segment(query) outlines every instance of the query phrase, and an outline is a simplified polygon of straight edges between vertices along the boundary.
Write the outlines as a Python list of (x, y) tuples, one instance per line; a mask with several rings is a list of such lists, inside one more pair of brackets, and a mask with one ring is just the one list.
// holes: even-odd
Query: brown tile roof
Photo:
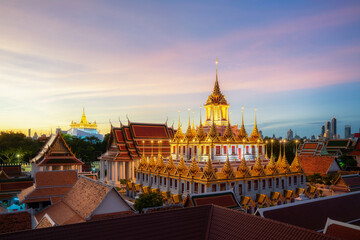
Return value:
[(55, 225), (54, 222), (55, 221), (50, 220), (50, 217), (46, 216), (44, 216), (40, 221), (36, 227), (35, 227), (36, 229), (43, 228), (51, 227)]
[(62, 225), (75, 223), (84, 222), (85, 220), (69, 206), (65, 203), (61, 201), (48, 207), (36, 214), (35, 217), (38, 222), (46, 215), (44, 214), (48, 214), (54, 222), (58, 225)]
[(21, 175), (21, 165), (2, 165), (4, 166), (0, 166), (0, 170), (4, 171), (5, 172), (7, 176), (12, 177), (17, 177)]
[(334, 160), (335, 161), (336, 161), (334, 156), (298, 156), (298, 159), (300, 162), (305, 174), (307, 175), (311, 175), (315, 173), (326, 174), (327, 174), (330, 167)]
[(356, 192), (350, 193), (303, 201), (269, 208), (257, 209), (259, 215), (271, 219), (317, 231), (323, 229), (328, 218), (334, 219), (339, 221), (348, 222), (359, 218), (360, 214), (360, 208), (356, 207), (360, 201), (360, 192)]
[(68, 193), (64, 196), (63, 201), (65, 202), (83, 218), (85, 219), (89, 217), (90, 215), (105, 197), (108, 192), (109, 192), (111, 188), (109, 185), (103, 184), (98, 181), (83, 177), (80, 177), (78, 180)]
[(51, 197), (61, 197), (65, 195), (77, 180), (77, 175), (76, 171), (71, 170), (69, 171), (54, 171), (38, 172), (35, 176), (35, 184), (29, 188), (25, 189), (20, 193), (18, 195), (20, 203), (25, 203), (47, 201), (51, 201)]
[(184, 239), (188, 240), (195, 239), (244, 239), (248, 240), (277, 239), (333, 239), (332, 237), (309, 230), (270, 220), (213, 205), (206, 205), (204, 206), (172, 210), (113, 219), (61, 226), (52, 228), (45, 228), (4, 235), (2, 236), (2, 240), (17, 239), (33, 240), (50, 238), (55, 239), (113, 239), (116, 235), (124, 239), (175, 239), (179, 240)]
[[(18, 212), (6, 213), (0, 214), (0, 234), (2, 233), (6, 233), (19, 231), (31, 229), (32, 228), (31, 223), (31, 215), (29, 212), (25, 211), (20, 211)], [(2, 238), (0, 235), (0, 239)]]
[(318, 144), (319, 143), (304, 143), (303, 149), (314, 149), (315, 150), (317, 148)]
[(65, 185), (71, 186), (76, 182), (77, 178), (77, 172), (73, 170), (67, 170), (65, 171), (45, 171), (37, 172), (35, 176), (35, 183), (37, 187), (42, 187), (61, 186), (67, 186)]

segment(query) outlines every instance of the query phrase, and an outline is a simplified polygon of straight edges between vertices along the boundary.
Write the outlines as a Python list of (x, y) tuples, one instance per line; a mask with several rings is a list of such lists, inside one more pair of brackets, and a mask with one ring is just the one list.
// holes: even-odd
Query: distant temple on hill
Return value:
[(255, 202), (260, 206), (275, 199), (283, 199), (281, 203), (293, 201), (296, 194), (303, 192), (306, 185), (303, 170), (296, 156), (292, 164), (289, 164), (284, 153), (280, 149), (280, 157), (275, 161), (272, 150), (269, 158), (266, 149), (266, 144), (263, 140), (257, 126), (256, 115), (253, 129), (249, 137), (245, 128), (242, 108), (242, 117), (240, 129), (237, 125), (231, 125), (228, 111), (229, 105), (221, 91), (216, 70), (215, 85), (205, 104), (206, 115), (204, 124), (200, 118), (199, 126), (195, 127), (194, 121), (191, 125), (190, 112), (188, 127), (184, 134), (181, 128), (180, 115), (178, 128), (175, 133), (165, 124), (148, 124), (130, 123), (126, 126), (121, 125), (120, 128), (112, 128), (107, 152), (100, 157), (101, 163), (101, 180), (117, 185), (120, 184), (120, 179), (129, 179), (133, 181), (127, 185), (128, 194), (133, 197), (138, 193), (153, 191), (161, 192), (165, 199), (174, 199), (173, 203), (179, 203), (181, 199), (189, 194), (218, 192), (232, 189), (242, 205), (248, 205)]
[(88, 122), (85, 114), (85, 110), (83, 107), (83, 114), (79, 123), (72, 121), (70, 125), (71, 128), (66, 132), (67, 134), (81, 138), (90, 137), (96, 137), (100, 140), (103, 141), (103, 135), (99, 133), (97, 129), (97, 124), (95, 120), (93, 123)]

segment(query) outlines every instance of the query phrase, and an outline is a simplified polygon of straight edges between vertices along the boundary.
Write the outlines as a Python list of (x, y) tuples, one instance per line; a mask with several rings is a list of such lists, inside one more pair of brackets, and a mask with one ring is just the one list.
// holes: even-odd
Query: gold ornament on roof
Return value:
[(202, 124), (201, 113), (201, 106), (200, 109), (200, 124), (198, 128), (195, 136), (195, 140), (201, 142), (199, 141), (204, 141), (206, 139), (207, 135), (205, 132), (205, 131)]
[(256, 114), (257, 109), (255, 107), (255, 119), (254, 128), (250, 136), (250, 140), (253, 141), (261, 140), (259, 141), (261, 142), (263, 141), (257, 127)]
[(182, 140), (184, 139), (184, 135), (181, 129), (180, 116), (180, 110), (179, 113), (179, 121), (178, 128), (175, 135), (174, 136), (173, 141), (178, 143)]
[(227, 153), (227, 158), (223, 167), (221, 171), (225, 175), (227, 179), (231, 179), (235, 178), (234, 170), (233, 169), (230, 163), (229, 159), (229, 155)]
[(297, 139), (296, 142), (296, 154), (294, 159), (290, 167), (291, 171), (294, 172), (298, 173), (302, 173), (304, 172), (300, 162), (299, 162), (297, 154)]
[(176, 169), (175, 175), (182, 175), (186, 172), (187, 168), (185, 164), (183, 156), (181, 156), (180, 160), (176, 168)]
[(216, 126), (214, 122), (214, 118), (213, 121), (213, 122), (207, 135), (207, 140), (210, 141), (214, 142), (219, 141), (220, 141), (218, 132), (217, 131)]
[(266, 176), (267, 175), (274, 175), (278, 174), (278, 170), (276, 166), (275, 159), (272, 157), (270, 157), (270, 160), (265, 169)]
[(84, 128), (89, 129), (97, 129), (97, 125), (95, 120), (93, 123), (88, 122), (87, 119), (86, 115), (85, 114), (85, 108), (83, 108), (83, 113), (81, 118), (80, 123), (79, 123), (72, 121), (70, 125), (71, 128), (75, 128), (84, 129)]
[(217, 105), (221, 104), (222, 105), (228, 105), (227, 101), (226, 101), (225, 97), (222, 93), (220, 89), (219, 83), (218, 81), (218, 77), (217, 68), (218, 62), (216, 58), (216, 78), (213, 91), (211, 95), (209, 95), (207, 100), (206, 105)]
[(217, 178), (215, 170), (212, 165), (212, 161), (209, 155), (209, 157), (203, 170), (202, 174), (201, 179), (204, 179), (208, 181), (214, 180), (218, 179)]
[(248, 135), (245, 129), (244, 124), (243, 113), (244, 107), (241, 108), (242, 113), (242, 117), (241, 126), (237, 135), (240, 140), (243, 140), (248, 141)]
[(176, 168), (175, 164), (174, 164), (172, 156), (170, 154), (169, 159), (164, 169), (164, 173), (169, 173), (169, 174), (173, 172)]
[(191, 126), (190, 117), (190, 108), (189, 110), (189, 123), (187, 131), (185, 135), (185, 136), (184, 140), (188, 143), (196, 136), (194, 135), (193, 134), (193, 130)]
[(197, 162), (195, 158), (195, 157), (194, 155), (191, 163), (192, 164), (190, 164), (187, 176), (190, 177), (195, 177), (200, 171), (200, 169)]
[(265, 175), (264, 168), (262, 165), (259, 157), (257, 157), (257, 159), (254, 165), (253, 164), (251, 175), (254, 176), (261, 176)]
[(240, 164), (237, 169), (237, 171), (240, 175), (240, 177), (247, 177), (251, 176), (249, 168), (246, 163), (245, 157), (243, 155), (243, 159), (242, 157)]
[(227, 126), (224, 132), (223, 138), (228, 141), (232, 142), (235, 141), (234, 133), (232, 132), (231, 127), (230, 120), (229, 118)]

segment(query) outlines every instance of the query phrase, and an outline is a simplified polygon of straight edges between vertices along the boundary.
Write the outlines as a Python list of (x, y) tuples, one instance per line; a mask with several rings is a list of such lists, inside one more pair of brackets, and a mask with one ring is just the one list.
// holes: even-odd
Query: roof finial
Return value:
[(255, 125), (257, 125), (256, 116), (257, 108), (255, 108)]
[(200, 105), (200, 125), (202, 125), (202, 116), (201, 118), (202, 112), (202, 107)]
[(83, 107), (83, 116), (85, 116), (85, 107)]
[(180, 110), (178, 110), (179, 116), (179, 121), (178, 128), (180, 128), (181, 127), (180, 122)]
[(242, 120), (241, 125), (243, 126), (244, 125), (244, 121), (243, 116), (244, 107), (242, 105), (241, 109), (242, 115)]
[(191, 121), (190, 117), (191, 113), (191, 109), (189, 108), (188, 107), (189, 117), (189, 128), (191, 128)]
[(216, 63), (215, 61), (216, 65), (216, 80), (217, 78), (217, 71), (218, 61), (216, 57)]

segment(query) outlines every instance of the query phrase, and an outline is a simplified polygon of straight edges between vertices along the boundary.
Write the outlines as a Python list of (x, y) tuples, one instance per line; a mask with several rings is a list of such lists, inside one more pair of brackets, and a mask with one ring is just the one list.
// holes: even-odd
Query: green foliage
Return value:
[(135, 200), (134, 209), (141, 213), (144, 208), (154, 207), (158, 207), (163, 205), (164, 199), (163, 201), (163, 196), (159, 193), (155, 192), (151, 192), (146, 194), (142, 194)]
[(0, 135), (0, 159), (2, 163), (18, 163), (22, 162), (27, 161), (32, 158), (36, 155), (41, 145), (38, 141), (27, 137), (22, 133), (6, 132), (2, 132)]
[(340, 167), (344, 168), (348, 166), (352, 167), (356, 167), (357, 165), (357, 161), (351, 156), (349, 156), (345, 154), (340, 156), (339, 155), (338, 160)]
[(126, 185), (129, 181), (130, 183), (130, 179), (120, 179), (120, 183), (123, 185)]
[(317, 173), (313, 175), (309, 175), (306, 177), (306, 181), (311, 183), (312, 185), (317, 184), (321, 184), (330, 185), (334, 183), (337, 178), (338, 178), (339, 174), (328, 174), (324, 176), (321, 176), (321, 175)]
[(95, 161), (97, 161), (97, 159), (102, 153), (106, 151), (106, 146), (108, 146), (104, 142), (101, 142), (98, 138), (94, 137), (79, 138), (75, 136), (72, 136), (67, 134), (63, 134), (63, 137), (66, 142), (71, 149), (71, 150), (75, 155), (78, 158), (87, 163)]
[(312, 184), (317, 184), (315, 183), (321, 184), (323, 183), (322, 176), (318, 173), (316, 173), (312, 175), (308, 175), (306, 178), (306, 181), (311, 183)]

